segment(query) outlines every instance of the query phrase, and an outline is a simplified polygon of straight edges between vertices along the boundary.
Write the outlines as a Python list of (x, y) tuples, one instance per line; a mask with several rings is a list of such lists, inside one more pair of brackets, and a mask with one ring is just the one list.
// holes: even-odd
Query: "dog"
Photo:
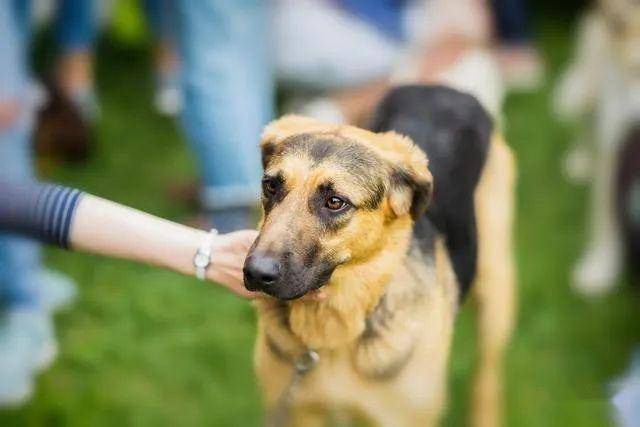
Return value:
[(247, 257), (244, 268), (245, 287), (270, 295), (257, 300), (258, 332), (255, 350), (255, 366), (267, 410), (269, 425), (319, 426), (332, 417), (342, 423), (358, 422), (381, 426), (437, 426), (446, 405), (447, 367), (455, 317), (461, 300), (473, 289), (477, 297), (479, 360), (475, 381), (472, 421), (475, 426), (500, 426), (501, 406), (501, 362), (513, 325), (515, 298), (511, 227), (513, 222), (515, 166), (513, 156), (502, 138), (493, 131), (490, 116), (472, 96), (441, 86), (404, 86), (392, 90), (380, 103), (370, 130), (324, 122), (300, 116), (286, 116), (266, 126), (261, 143), (264, 172), (260, 233)]
[(624, 264), (624, 243), (616, 209), (615, 184), (620, 148), (631, 128), (640, 121), (640, 30), (640, 3), (634, 0), (600, 0), (594, 8), (585, 15), (579, 30), (575, 57), (562, 78), (555, 94), (555, 109), (560, 118), (571, 121), (591, 114), (596, 145), (593, 161), (589, 161), (589, 151), (579, 145), (570, 152), (567, 158), (568, 173), (575, 178), (591, 178), (591, 197), (589, 231), (589, 241), (573, 273), (573, 287), (582, 294), (601, 294), (612, 289), (620, 275)]

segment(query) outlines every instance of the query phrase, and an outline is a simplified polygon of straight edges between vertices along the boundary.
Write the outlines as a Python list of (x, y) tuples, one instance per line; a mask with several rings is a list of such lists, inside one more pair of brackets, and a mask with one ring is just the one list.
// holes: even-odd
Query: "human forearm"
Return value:
[[(77, 207), (71, 229), (70, 245), (73, 249), (96, 254), (141, 262), (189, 275), (195, 275), (193, 257), (207, 235), (205, 231), (194, 229), (178, 224), (90, 195), (85, 195)], [(256, 231), (245, 230), (218, 236), (212, 242), (212, 262), (207, 271), (207, 279), (222, 284), (235, 293), (246, 297), (254, 295), (245, 290), (242, 283), (242, 266), (247, 252), (255, 237)]]
[[(206, 232), (181, 225), (70, 188), (48, 184), (0, 182), (0, 232), (22, 235), (65, 248), (145, 263), (189, 275), (196, 274), (193, 259), (198, 249), (207, 238)], [(211, 242), (211, 264), (206, 272), (206, 279), (222, 284), (234, 292), (243, 296), (252, 296), (243, 287), (242, 267), (247, 253), (257, 234), (256, 230), (245, 230), (214, 237)]]
[(193, 256), (206, 233), (202, 231), (193, 229), (90, 195), (85, 195), (77, 207), (70, 235), (70, 246), (75, 250), (136, 261), (171, 269), (184, 274), (192, 274), (196, 271), (192, 262)]

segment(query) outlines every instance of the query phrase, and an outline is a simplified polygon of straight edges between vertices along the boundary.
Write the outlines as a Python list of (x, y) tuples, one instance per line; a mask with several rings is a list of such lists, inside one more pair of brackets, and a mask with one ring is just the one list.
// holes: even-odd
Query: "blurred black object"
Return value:
[(630, 131), (621, 146), (616, 183), (616, 201), (618, 217), (621, 228), (623, 241), (626, 249), (627, 261), (636, 279), (640, 280), (640, 122)]
[(35, 144), (37, 157), (40, 161), (56, 163), (63, 162), (77, 163), (86, 161), (89, 157), (91, 151), (90, 138), (90, 127), (75, 104), (71, 101), (51, 79), (46, 82), (48, 96), (45, 103), (38, 112), (35, 134)]

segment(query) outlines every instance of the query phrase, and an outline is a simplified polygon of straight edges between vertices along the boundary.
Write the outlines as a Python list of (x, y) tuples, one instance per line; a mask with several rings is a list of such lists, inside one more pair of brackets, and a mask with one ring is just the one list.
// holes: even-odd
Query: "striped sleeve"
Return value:
[(68, 249), (71, 228), (75, 212), (83, 193), (78, 190), (51, 184), (25, 183), (0, 182), (0, 232), (24, 235)]

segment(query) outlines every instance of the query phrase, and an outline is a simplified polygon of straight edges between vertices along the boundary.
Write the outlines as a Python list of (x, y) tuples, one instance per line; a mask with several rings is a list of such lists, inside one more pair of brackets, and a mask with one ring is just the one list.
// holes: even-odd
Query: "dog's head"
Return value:
[(626, 70), (634, 75), (640, 75), (640, 0), (600, 0), (600, 5), (614, 44), (615, 53)]
[(348, 126), (336, 126), (297, 116), (286, 116), (269, 125), (265, 130), (261, 144), (264, 170), (262, 203), (263, 217), (260, 233), (245, 262), (244, 271), (245, 286), (250, 290), (259, 290), (280, 299), (296, 299), (327, 284), (336, 268), (363, 261), (382, 250), (386, 229), (400, 219), (416, 218), (424, 213), (432, 192), (432, 179), (425, 154), (408, 139), (392, 132), (378, 134)]

